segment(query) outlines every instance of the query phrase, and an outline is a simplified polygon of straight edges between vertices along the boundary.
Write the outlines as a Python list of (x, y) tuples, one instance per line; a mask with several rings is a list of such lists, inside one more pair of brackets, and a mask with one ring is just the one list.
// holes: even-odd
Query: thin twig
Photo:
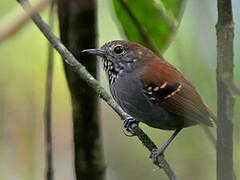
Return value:
[[(51, 32), (49, 27), (41, 18), (37, 12), (36, 14), (32, 15), (31, 18), (46, 37), (51, 43), (53, 46), (59, 53), (72, 70), (75, 72), (91, 86), (102, 99), (116, 112), (117, 112), (120, 117), (124, 119), (130, 116), (121, 109), (121, 108), (112, 98), (93, 76), (87, 71), (83, 65), (78, 62), (75, 58), (65, 47), (55, 35)], [(151, 151), (156, 148), (156, 146), (148, 136), (137, 126), (133, 126), (132, 129), (139, 139), (147, 149)], [(176, 180), (178, 179), (168, 163), (164, 158), (164, 156), (160, 156), (159, 158), (159, 162), (157, 165), (161, 168), (162, 168), (169, 178), (171, 180)], [(18, 1), (22, 6), (28, 14), (29, 9), (31, 9), (31, 6), (27, 0), (18, 0)]]
[[(53, 158), (52, 139), (52, 133), (51, 128), (52, 118), (51, 114), (52, 106), (52, 91), (53, 71), (53, 59), (54, 57), (53, 48), (51, 44), (52, 43), (48, 43), (48, 57), (47, 76), (46, 85), (45, 104), (45, 112), (44, 110), (45, 118), (45, 123), (44, 121), (45, 129), (44, 127), (45, 132), (46, 152), (46, 180), (52, 180), (54, 175), (53, 164)], [(54, 1), (52, 1), (49, 16), (49, 25), (51, 30), (53, 29), (54, 25)]]
[[(4, 20), (5, 21), (1, 23), (0, 28), (0, 43), (4, 40), (5, 40), (13, 35), (17, 32), (29, 21), (30, 17), (25, 13), (24, 14), (16, 15), (18, 16), (10, 19), (12, 20), (9, 20), (9, 17), (3, 18)], [(33, 6), (29, 13), (32, 14), (34, 14), (34, 12), (38, 12), (42, 10), (48, 6), (51, 1), (52, 0), (42, 0)], [(6, 18), (6, 22), (5, 20)]]

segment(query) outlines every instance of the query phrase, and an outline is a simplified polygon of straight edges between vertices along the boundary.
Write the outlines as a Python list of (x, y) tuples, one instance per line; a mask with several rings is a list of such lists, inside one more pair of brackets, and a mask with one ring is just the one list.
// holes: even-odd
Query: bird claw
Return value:
[(124, 128), (129, 129), (130, 129), (132, 124), (134, 124), (138, 125), (139, 123), (139, 122), (135, 120), (135, 119), (131, 117), (127, 117), (127, 118), (123, 120), (123, 122)]
[(137, 136), (132, 132), (128, 131), (130, 130), (123, 131), (125, 130), (122, 130), (125, 136), (130, 137)]
[(133, 125), (131, 124), (136, 124), (138, 127), (139, 121), (137, 121), (133, 118), (131, 117), (127, 117), (127, 118), (123, 120), (123, 125), (126, 130), (126, 133), (124, 130), (123, 133), (128, 137), (132, 137), (137, 135), (132, 131), (131, 127)]
[(158, 157), (162, 155), (163, 157), (164, 155), (164, 149), (162, 148), (158, 149), (153, 149), (149, 157), (151, 160), (152, 158), (152, 160), (154, 164), (158, 163)]

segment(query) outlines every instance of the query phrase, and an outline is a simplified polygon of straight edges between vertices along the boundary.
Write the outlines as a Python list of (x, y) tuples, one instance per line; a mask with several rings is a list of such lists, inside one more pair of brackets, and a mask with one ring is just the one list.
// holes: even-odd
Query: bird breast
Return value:
[(156, 106), (149, 101), (143, 92), (142, 82), (141, 84), (140, 79), (141, 70), (137, 71), (139, 72), (134, 71), (130, 73), (123, 72), (118, 78), (117, 82), (113, 84), (110, 85), (110, 90), (112, 95), (116, 102), (120, 105), (123, 110), (138, 120), (147, 124), (152, 127), (163, 129), (175, 129), (174, 121), (170, 114), (162, 108), (160, 106)]

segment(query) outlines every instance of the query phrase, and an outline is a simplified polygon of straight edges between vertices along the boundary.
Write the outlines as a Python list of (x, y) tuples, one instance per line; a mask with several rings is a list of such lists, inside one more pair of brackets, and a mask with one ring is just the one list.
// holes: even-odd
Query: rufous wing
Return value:
[(141, 80), (143, 85), (144, 93), (151, 103), (160, 106), (169, 112), (176, 115), (184, 118), (184, 121), (191, 121), (204, 124), (212, 127), (212, 121), (215, 120), (215, 116), (207, 106), (203, 102), (200, 96), (193, 85), (175, 68), (170, 64), (162, 60), (156, 59), (146, 66), (146, 68), (141, 76)]

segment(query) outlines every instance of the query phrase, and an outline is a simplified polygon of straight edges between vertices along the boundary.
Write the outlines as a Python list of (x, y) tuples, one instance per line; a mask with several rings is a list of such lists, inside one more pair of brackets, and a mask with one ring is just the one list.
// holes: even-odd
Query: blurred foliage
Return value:
[(134, 1), (130, 0), (113, 0), (114, 9), (118, 19), (127, 38), (131, 41), (137, 42), (155, 51), (158, 49), (162, 51), (166, 48), (173, 34), (176, 30), (181, 19), (182, 12), (185, 4), (185, 0), (147, 0), (149, 1), (143, 0)]
[[(47, 61), (47, 41), (32, 22), (6, 41), (0, 43), (0, 173), (0, 179), (7, 180), (43, 180), (45, 165), (44, 159), (43, 126), (43, 110)], [(164, 55), (165, 59), (173, 64), (191, 80), (203, 97), (206, 103), (216, 112), (216, 85), (215, 78), (216, 56), (216, 38), (215, 33), (216, 13), (215, 2), (205, 0), (201, 1), (194, 0), (188, 2), (180, 27), (174, 39)], [(154, 180), (167, 178), (161, 170), (152, 171), (156, 168), (148, 158), (149, 153), (139, 142), (136, 138), (126, 138), (122, 132), (122, 123), (119, 118), (105, 103), (101, 102), (101, 111), (104, 152), (107, 168), (107, 180), (137, 179), (141, 180), (150, 179)], [(167, 159), (181, 179), (188, 180), (216, 179), (215, 172), (215, 152), (201, 128), (197, 126), (185, 129), (168, 149), (165, 155)], [(54, 156), (55, 180), (74, 180), (73, 161), (71, 112), (70, 99), (62, 67), (61, 58), (56, 54), (54, 72), (53, 105), (53, 126)], [(114, 39), (121, 39), (117, 26), (110, 13), (113, 8), (107, 0), (100, 0), (99, 5), (99, 45)], [(236, 173), (240, 178), (240, 112), (240, 97), (236, 98), (235, 117), (235, 167)], [(139, 124), (159, 146), (165, 142), (172, 132), (150, 128), (145, 125)], [(235, 44), (235, 81), (238, 87), (240, 86), (240, 38), (236, 35)], [(0, 21), (12, 10), (17, 8), (19, 4), (3, 0), (0, 7)], [(240, 5), (239, 0), (233, 0), (236, 34), (240, 34), (240, 16), (238, 12)], [(101, 84), (108, 89), (107, 80), (101, 69)], [(46, 17), (48, 10), (41, 14)], [(55, 28), (57, 35), (58, 24)]]

